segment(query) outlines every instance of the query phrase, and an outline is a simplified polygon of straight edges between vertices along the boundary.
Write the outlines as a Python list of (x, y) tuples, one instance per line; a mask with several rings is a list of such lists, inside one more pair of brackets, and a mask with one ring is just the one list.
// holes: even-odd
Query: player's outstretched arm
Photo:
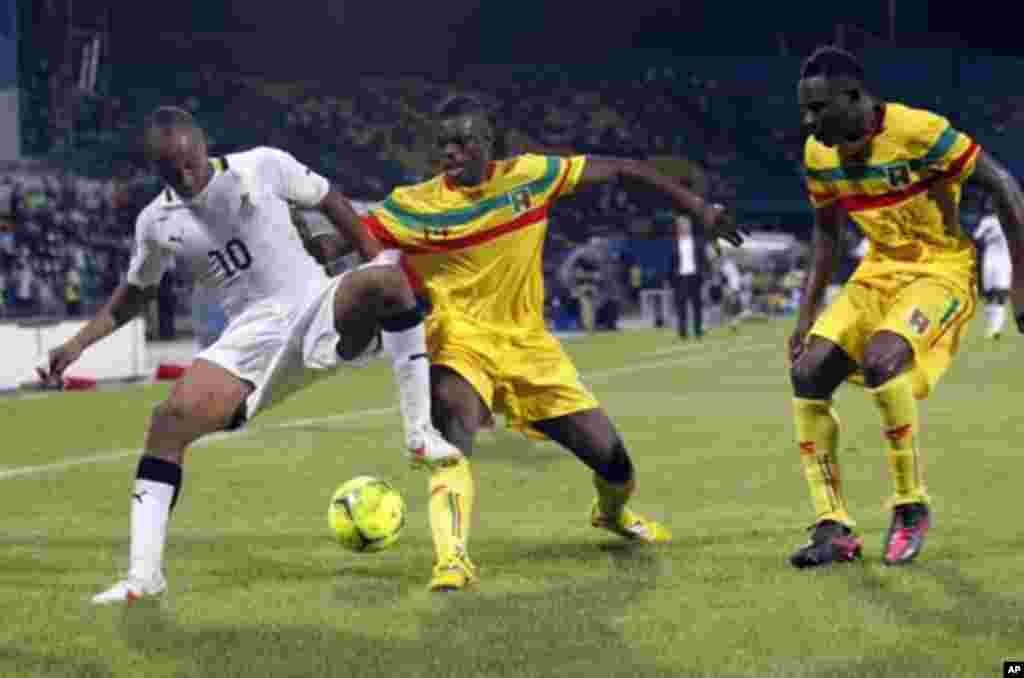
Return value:
[(832, 280), (837, 264), (840, 238), (845, 218), (845, 214), (836, 203), (815, 209), (815, 224), (813, 234), (811, 265), (804, 287), (799, 310), (797, 325), (789, 341), (789, 354), (791, 362), (795, 363), (803, 350), (807, 334), (814, 323), (824, 291)]
[(994, 198), (1000, 222), (1006, 236), (1012, 263), (1012, 286), (1011, 293), (1018, 329), (1024, 334), (1024, 194), (1018, 181), (1004, 166), (983, 150), (979, 154), (972, 178)]
[(698, 216), (706, 228), (706, 236), (709, 242), (714, 243), (720, 237), (735, 246), (741, 245), (747, 233), (736, 225), (735, 216), (722, 205), (710, 204), (675, 180), (663, 174), (648, 162), (632, 159), (627, 159), (598, 156), (588, 156), (580, 180), (580, 184), (600, 183), (619, 177), (631, 177), (641, 180), (668, 195), (682, 208)]
[(332, 277), (339, 274), (353, 265), (348, 255), (355, 252), (355, 247), (346, 240), (342, 238), (336, 227), (331, 231), (312, 230), (302, 210), (291, 207), (291, 220), (298, 230), (304, 247), (308, 254)]
[(74, 336), (63, 344), (49, 351), (48, 371), (39, 375), (46, 382), (59, 381), (64, 371), (77, 360), (85, 349), (103, 339), (128, 322), (142, 311), (148, 301), (155, 297), (156, 287), (143, 288), (127, 283), (122, 283), (115, 291), (105, 306)]
[(352, 244), (366, 262), (375, 258), (383, 249), (380, 243), (374, 238), (347, 199), (339, 192), (332, 188), (323, 199), (319, 206), (327, 218), (334, 226), (345, 241)]
[(367, 261), (373, 259), (383, 248), (368, 231), (346, 197), (329, 183), (326, 178), (316, 173), (298, 161), (290, 154), (279, 149), (267, 147), (261, 153), (264, 175), (270, 182), (278, 196), (292, 205), (305, 208), (319, 209), (343, 238), (350, 243)]

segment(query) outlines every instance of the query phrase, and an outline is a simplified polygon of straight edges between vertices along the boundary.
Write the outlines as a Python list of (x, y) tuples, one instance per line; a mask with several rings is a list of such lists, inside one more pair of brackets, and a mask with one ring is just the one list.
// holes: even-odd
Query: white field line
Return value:
[[(202, 447), (224, 439), (255, 435), (269, 431), (282, 430), (326, 424), (336, 424), (361, 420), (367, 417), (386, 415), (398, 412), (394, 406), (355, 411), (324, 417), (294, 420), (263, 426), (248, 427), (234, 432), (221, 432), (208, 435), (193, 443), (193, 447)], [(583, 375), (586, 381), (591, 382), (611, 377), (654, 369), (661, 369), (715, 358), (721, 356), (759, 351), (768, 348), (779, 348), (773, 343), (748, 344), (717, 350), (702, 351), (698, 354), (653, 362), (640, 362), (615, 368), (590, 372)], [(73, 457), (54, 463), (32, 466), (17, 467), (0, 470), (0, 480), (63, 470), (82, 465), (112, 461), (139, 454), (139, 447), (134, 447)]]

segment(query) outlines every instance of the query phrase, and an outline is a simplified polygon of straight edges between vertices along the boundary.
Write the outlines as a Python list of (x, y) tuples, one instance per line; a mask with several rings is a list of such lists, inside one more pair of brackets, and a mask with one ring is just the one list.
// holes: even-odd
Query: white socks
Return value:
[(412, 326), (396, 331), (382, 331), (383, 348), (392, 358), (392, 364), (399, 393), (399, 401), (400, 409), (407, 433), (427, 427), (431, 422), (430, 366), (425, 339), (425, 329), (421, 319)]
[(985, 315), (987, 323), (986, 331), (986, 335), (990, 337), (998, 333), (1001, 333), (1004, 327), (1006, 319), (1006, 312), (1005, 305), (1001, 304), (989, 304), (985, 306)]
[(130, 577), (149, 581), (161, 574), (164, 548), (166, 541), (168, 520), (181, 482), (181, 466), (150, 456), (144, 456), (140, 462), (131, 501), (131, 512)]

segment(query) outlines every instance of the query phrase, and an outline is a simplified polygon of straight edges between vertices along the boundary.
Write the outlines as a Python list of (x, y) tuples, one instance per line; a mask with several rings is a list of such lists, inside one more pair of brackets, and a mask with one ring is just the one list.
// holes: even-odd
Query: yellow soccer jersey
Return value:
[(383, 244), (403, 250), (403, 262), (414, 284), (428, 291), (434, 315), (471, 323), (482, 329), (514, 334), (546, 329), (543, 313), (544, 293), (542, 253), (551, 202), (575, 189), (585, 166), (584, 156), (560, 157), (527, 154), (492, 163), (486, 181), (469, 189), (453, 185), (443, 174), (421, 184), (398, 188), (365, 218), (370, 229)]
[(973, 171), (980, 148), (970, 137), (952, 128), (947, 119), (936, 114), (895, 103), (885, 103), (879, 129), (871, 139), (866, 152), (854, 157), (845, 157), (838, 147), (829, 149), (810, 136), (805, 145), (805, 163), (808, 189), (812, 203), (817, 209), (837, 202), (862, 229), (870, 244), (869, 251), (855, 273), (853, 280), (896, 273), (932, 274), (970, 289), (975, 273), (975, 250), (971, 239), (961, 228), (959, 210), (962, 185)]

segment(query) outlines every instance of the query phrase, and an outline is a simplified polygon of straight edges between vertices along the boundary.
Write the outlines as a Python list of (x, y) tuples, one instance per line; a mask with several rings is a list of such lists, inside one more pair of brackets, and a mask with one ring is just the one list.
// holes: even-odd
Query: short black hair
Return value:
[(467, 115), (479, 115), (486, 119), (490, 125), (494, 135), (494, 143), (493, 150), (496, 158), (506, 157), (508, 151), (506, 128), (502, 126), (496, 109), (475, 96), (467, 94), (455, 94), (446, 98), (436, 107), (435, 112), (438, 119), (442, 119)]
[(820, 76), (828, 79), (844, 77), (863, 82), (865, 75), (864, 68), (855, 55), (841, 48), (831, 45), (826, 45), (818, 48), (806, 59), (801, 68), (801, 79)]
[(437, 106), (436, 113), (439, 118), (447, 118), (468, 115), (481, 115), (489, 119), (493, 117), (492, 110), (479, 99), (471, 95), (461, 94), (457, 94), (448, 97)]
[(162, 130), (175, 128), (179, 128), (199, 130), (200, 128), (198, 124), (191, 113), (181, 108), (173, 106), (162, 106), (157, 108), (147, 116), (145, 127), (148, 130)]

